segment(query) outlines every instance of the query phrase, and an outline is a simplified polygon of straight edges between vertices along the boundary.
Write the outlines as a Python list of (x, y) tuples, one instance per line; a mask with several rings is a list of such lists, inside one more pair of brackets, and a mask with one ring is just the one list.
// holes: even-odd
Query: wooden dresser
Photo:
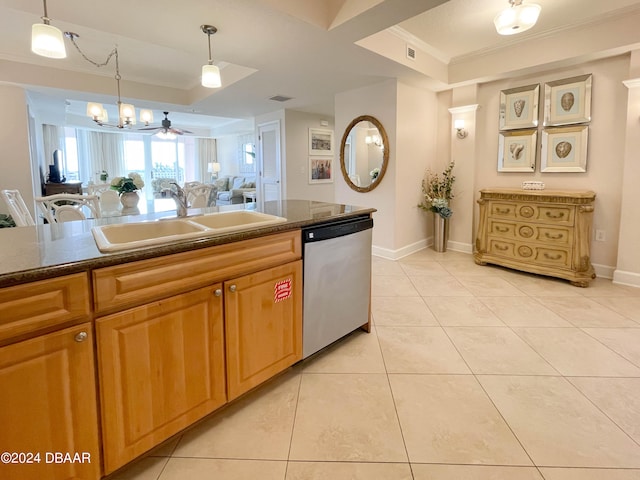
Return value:
[(595, 193), (591, 191), (549, 190), (529, 190), (496, 188), (480, 190), (478, 231), (476, 241), (475, 263), (482, 265), (490, 263), (528, 272), (567, 279), (574, 285), (586, 287), (595, 276), (590, 260), (590, 242)]
[(44, 188), (44, 192), (45, 196), (57, 194), (67, 193), (74, 194), (82, 194), (82, 182), (78, 181), (70, 181), (72, 182), (60, 183), (53, 183), (49, 182), (45, 183)]

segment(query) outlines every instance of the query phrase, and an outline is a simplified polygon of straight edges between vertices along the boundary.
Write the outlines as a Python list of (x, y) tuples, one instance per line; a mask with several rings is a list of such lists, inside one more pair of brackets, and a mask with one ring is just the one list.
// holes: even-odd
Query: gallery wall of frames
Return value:
[(592, 74), (588, 74), (544, 83), (543, 89), (543, 113), (542, 130), (539, 127), (541, 84), (534, 84), (503, 90), (500, 95), (498, 172), (535, 172), (539, 150), (540, 172), (586, 172), (588, 155), (588, 139), (591, 116)]

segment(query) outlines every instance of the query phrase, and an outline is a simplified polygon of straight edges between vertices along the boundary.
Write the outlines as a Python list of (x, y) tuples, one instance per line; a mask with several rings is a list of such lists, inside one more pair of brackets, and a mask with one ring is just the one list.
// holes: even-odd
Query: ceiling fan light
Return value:
[(172, 140), (176, 138), (176, 134), (172, 133), (174, 132), (166, 131), (162, 130), (155, 134), (158, 138), (165, 140)]
[(31, 49), (33, 53), (46, 57), (56, 59), (67, 58), (62, 32), (57, 28), (48, 24), (42, 23), (32, 25), (32, 38)]
[(218, 67), (214, 65), (208, 64), (202, 66), (202, 86), (209, 88), (217, 88), (221, 87), (221, 80), (220, 71)]
[(517, 1), (511, 0), (511, 7), (500, 12), (494, 19), (494, 24), (497, 31), (500, 35), (511, 35), (523, 32), (533, 27), (536, 23), (542, 8), (536, 4), (523, 4)]

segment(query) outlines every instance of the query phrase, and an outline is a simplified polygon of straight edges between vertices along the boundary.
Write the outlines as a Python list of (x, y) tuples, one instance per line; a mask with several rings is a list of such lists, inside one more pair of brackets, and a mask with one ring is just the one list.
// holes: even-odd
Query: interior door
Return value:
[(258, 196), (259, 200), (262, 204), (266, 201), (280, 201), (282, 197), (281, 175), (280, 125), (279, 121), (258, 125), (259, 141), (259, 174), (260, 184), (258, 190)]

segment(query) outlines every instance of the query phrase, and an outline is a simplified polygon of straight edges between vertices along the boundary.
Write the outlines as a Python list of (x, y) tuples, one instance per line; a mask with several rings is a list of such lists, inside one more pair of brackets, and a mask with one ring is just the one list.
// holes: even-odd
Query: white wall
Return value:
[[(477, 159), (476, 170), (476, 197), (481, 188), (500, 187), (520, 188), (523, 180), (534, 180), (543, 181), (548, 189), (571, 189), (592, 190), (596, 192), (594, 219), (594, 229), (605, 230), (606, 242), (591, 242), (591, 259), (599, 275), (610, 277), (616, 264), (620, 220), (627, 104), (627, 90), (622, 82), (629, 72), (629, 55), (624, 55), (544, 73), (488, 83), (479, 86), (478, 99), (480, 106), (477, 116), (475, 147)], [(535, 173), (497, 173), (499, 99), (501, 90), (540, 82), (542, 93), (546, 82), (589, 73), (593, 74), (592, 105), (592, 120), (589, 130), (587, 173), (541, 173), (539, 155)], [(540, 125), (542, 125), (544, 102), (540, 101)]]
[(626, 124), (626, 136), (623, 171), (623, 186), (622, 190), (619, 244), (616, 269), (614, 273), (614, 281), (631, 285), (640, 286), (640, 252), (638, 248), (640, 244), (640, 213), (638, 209), (638, 187), (640, 180), (640, 164), (639, 160), (640, 140), (640, 50), (632, 52), (628, 79), (625, 83), (628, 89)]
[[(3, 152), (0, 157), (0, 189), (16, 189), (20, 191), (27, 205), (33, 214), (34, 195), (33, 190), (29, 145), (27, 103), (24, 90), (18, 87), (0, 84), (0, 104), (4, 113), (0, 117), (0, 143)], [(8, 214), (8, 209), (2, 200), (0, 203), (0, 212)]]
[(432, 214), (425, 212), (416, 206), (423, 201), (421, 183), (427, 168), (435, 170), (448, 165), (448, 158), (439, 158), (435, 151), (438, 132), (437, 101), (436, 94), (430, 91), (398, 83), (396, 139), (396, 192), (395, 217), (396, 221), (395, 248), (398, 253), (413, 251), (424, 246), (428, 233), (427, 226), (430, 222)]
[(387, 81), (367, 87), (339, 93), (335, 98), (335, 129), (337, 137), (341, 139), (346, 128), (353, 119), (362, 115), (370, 115), (378, 119), (386, 130), (389, 140), (389, 165), (384, 177), (373, 191), (363, 193), (352, 190), (346, 183), (340, 174), (335, 176), (335, 203), (368, 207), (378, 209), (374, 214), (373, 245), (379, 250), (376, 252), (393, 256), (396, 248), (395, 242), (396, 222), (395, 218), (396, 208), (396, 127), (397, 83), (394, 79)]
[[(284, 125), (286, 141), (284, 148), (286, 152), (286, 175), (287, 183), (286, 187), (288, 199), (301, 199), (325, 202), (333, 202), (334, 196), (334, 183), (309, 184), (309, 128), (314, 128), (330, 130), (334, 130), (334, 121), (333, 117), (291, 110), (285, 110), (285, 121)], [(339, 164), (339, 155), (340, 135), (334, 131), (334, 152), (333, 157), (332, 174), (335, 183), (335, 178), (341, 175)], [(320, 121), (327, 121), (329, 126), (321, 126)]]

